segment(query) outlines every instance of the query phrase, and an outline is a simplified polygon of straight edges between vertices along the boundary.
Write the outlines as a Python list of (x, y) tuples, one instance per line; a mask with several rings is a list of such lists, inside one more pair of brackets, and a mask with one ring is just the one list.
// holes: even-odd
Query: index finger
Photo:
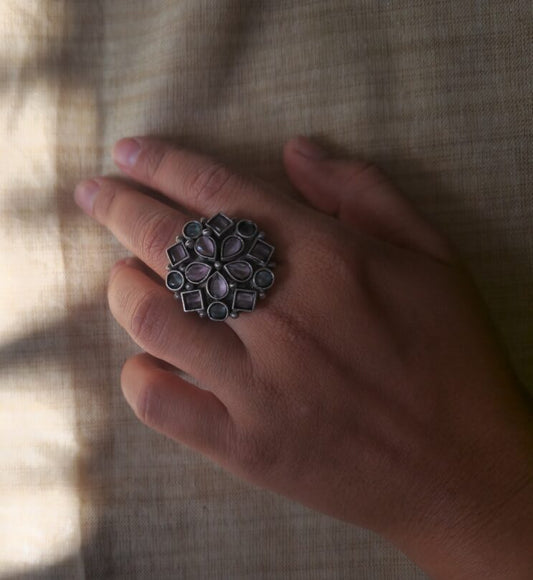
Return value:
[(266, 220), (274, 223), (289, 212), (295, 211), (299, 204), (287, 196), (266, 191), (248, 179), (234, 172), (224, 164), (205, 156), (175, 146), (165, 141), (145, 137), (121, 139), (115, 146), (113, 153), (115, 163), (125, 172), (138, 181), (164, 194), (184, 207), (200, 214), (214, 215), (220, 211), (263, 222)]

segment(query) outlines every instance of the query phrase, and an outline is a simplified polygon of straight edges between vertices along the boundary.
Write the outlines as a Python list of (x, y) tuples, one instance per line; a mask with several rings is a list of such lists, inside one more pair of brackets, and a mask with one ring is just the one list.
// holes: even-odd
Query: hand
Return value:
[[(127, 400), (143, 423), (203, 453), (237, 475), (328, 514), (375, 530), (394, 542), (428, 572), (441, 578), (525, 578), (533, 539), (531, 493), (531, 418), (526, 395), (520, 390), (477, 296), (448, 242), (430, 226), (372, 165), (333, 159), (302, 137), (287, 143), (283, 158), (290, 180), (304, 198), (298, 199), (236, 174), (218, 162), (156, 140), (145, 138), (118, 142), (114, 160), (128, 176), (168, 197), (167, 205), (115, 180), (102, 177), (79, 185), (76, 201), (140, 259), (119, 262), (112, 271), (109, 284), (109, 304), (114, 317), (146, 352), (127, 361), (122, 371), (122, 387)], [(167, 261), (165, 252), (190, 216), (210, 215), (219, 211), (256, 221), (276, 247), (276, 284), (254, 313), (218, 324), (184, 313), (161, 281)], [(179, 368), (209, 390), (194, 385), (173, 370)]]

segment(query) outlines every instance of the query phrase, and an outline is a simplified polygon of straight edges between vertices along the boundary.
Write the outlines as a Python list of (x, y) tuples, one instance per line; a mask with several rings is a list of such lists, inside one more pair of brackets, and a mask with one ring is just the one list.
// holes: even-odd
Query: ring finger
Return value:
[(228, 325), (212, 325), (195, 317), (183, 316), (176, 307), (174, 298), (167, 290), (147, 275), (138, 261), (131, 258), (117, 264), (111, 273), (108, 291), (108, 299), (112, 314), (138, 345), (150, 354), (179, 368), (209, 386), (217, 387), (226, 382), (235, 382), (236, 378), (244, 376), (247, 358), (245, 346)]

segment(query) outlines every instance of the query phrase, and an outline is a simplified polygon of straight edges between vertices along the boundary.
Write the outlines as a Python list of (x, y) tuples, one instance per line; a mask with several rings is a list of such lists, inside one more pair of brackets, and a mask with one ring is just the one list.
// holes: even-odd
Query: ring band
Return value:
[(166, 250), (169, 261), (166, 285), (182, 303), (184, 312), (197, 312), (200, 317), (206, 317), (214, 321), (224, 321), (228, 317), (237, 318), (240, 312), (252, 312), (255, 308), (258, 298), (264, 298), (266, 291), (272, 287), (275, 278), (272, 269), (275, 265), (271, 260), (275, 247), (265, 241), (264, 234), (253, 221), (246, 219), (232, 219), (222, 213), (218, 213), (212, 217), (189, 221), (184, 226), (182, 232), (176, 239), (176, 243)]

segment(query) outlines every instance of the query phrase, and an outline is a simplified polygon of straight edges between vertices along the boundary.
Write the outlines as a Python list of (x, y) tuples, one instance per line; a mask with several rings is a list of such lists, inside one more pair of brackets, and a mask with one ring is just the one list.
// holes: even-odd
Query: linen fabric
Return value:
[(138, 422), (120, 394), (119, 377), (122, 362), (137, 349), (106, 310), (106, 280), (111, 264), (127, 254), (109, 233), (83, 216), (72, 201), (72, 189), (81, 178), (115, 171), (110, 158), (112, 143), (124, 136), (148, 134), (173, 138), (178, 143), (219, 157), (238, 168), (289, 190), (281, 161), (281, 145), (295, 133), (315, 137), (339, 154), (368, 158), (384, 168), (423, 212), (449, 235), (477, 280), (523, 382), (532, 383), (533, 219), (531, 146), (532, 80), (532, 3), (528, 0), (487, 1), (393, 0), (269, 1), (207, 0), (2, 0), (0, 7), (0, 451), (0, 579), (302, 579), (413, 580), (426, 576), (388, 543), (372, 533), (313, 512), (287, 500), (238, 481), (202, 457), (148, 430)]

